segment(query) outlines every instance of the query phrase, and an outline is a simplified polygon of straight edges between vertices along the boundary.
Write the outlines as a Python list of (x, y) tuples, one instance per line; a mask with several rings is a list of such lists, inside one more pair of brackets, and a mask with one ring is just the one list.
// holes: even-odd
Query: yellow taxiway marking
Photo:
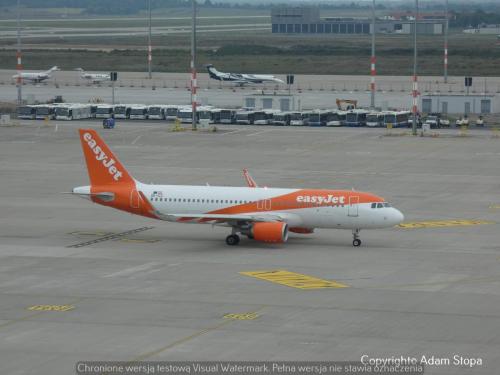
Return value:
[(490, 205), (489, 208), (492, 209), (500, 209), (500, 204), (492, 204), (494, 205)]
[(486, 224), (497, 224), (493, 221), (481, 220), (445, 220), (441, 221), (431, 221), (413, 222), (409, 222), (403, 223), (398, 225), (398, 227), (406, 229), (428, 228), (439, 227), (465, 226), (479, 225)]
[(224, 319), (243, 320), (253, 320), (259, 317), (259, 315), (255, 312), (248, 312), (246, 313), (231, 313), (224, 315)]
[(240, 274), (264, 280), (294, 288), (307, 290), (333, 288), (345, 288), (350, 286), (331, 280), (325, 280), (310, 276), (292, 272), (285, 270), (265, 270), (263, 271), (252, 271), (240, 272)]
[(61, 312), (68, 311), (75, 309), (75, 305), (35, 305), (27, 308), (28, 310), (33, 311), (57, 311)]

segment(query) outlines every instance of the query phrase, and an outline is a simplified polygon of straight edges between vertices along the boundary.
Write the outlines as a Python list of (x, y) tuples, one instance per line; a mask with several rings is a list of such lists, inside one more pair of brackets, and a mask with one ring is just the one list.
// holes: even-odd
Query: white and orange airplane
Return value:
[(400, 211), (392, 207), (382, 198), (374, 194), (348, 190), (288, 189), (259, 187), (245, 170), (248, 187), (191, 186), (187, 185), (156, 185), (140, 183), (131, 176), (94, 129), (80, 129), (79, 133), (91, 185), (76, 187), (71, 193), (91, 200), (96, 203), (138, 215), (171, 222), (212, 224), (232, 228), (231, 234), (226, 237), (226, 244), (231, 245), (238, 245), (241, 234), (257, 241), (273, 243), (282, 243), (287, 241), (289, 232), (305, 234), (313, 233), (315, 228), (331, 228), (353, 230), (353, 246), (361, 246), (359, 235), (360, 229), (370, 229), (391, 227), (403, 222), (404, 216)]

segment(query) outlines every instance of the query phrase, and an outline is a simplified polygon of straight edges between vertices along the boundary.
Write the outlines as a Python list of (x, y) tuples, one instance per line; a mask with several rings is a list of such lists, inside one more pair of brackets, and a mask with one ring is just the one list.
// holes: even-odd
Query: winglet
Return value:
[(249, 187), (254, 188), (258, 187), (258, 185), (252, 177), (246, 168), (244, 169), (243, 170), (243, 174), (248, 186)]

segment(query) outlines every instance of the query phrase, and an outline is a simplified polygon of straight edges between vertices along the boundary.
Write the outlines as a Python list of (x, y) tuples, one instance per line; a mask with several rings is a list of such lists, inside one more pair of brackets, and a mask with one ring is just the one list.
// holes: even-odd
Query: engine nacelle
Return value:
[(273, 243), (282, 243), (287, 241), (288, 237), (288, 224), (281, 222), (258, 222), (253, 224), (251, 228), (251, 237), (258, 241)]

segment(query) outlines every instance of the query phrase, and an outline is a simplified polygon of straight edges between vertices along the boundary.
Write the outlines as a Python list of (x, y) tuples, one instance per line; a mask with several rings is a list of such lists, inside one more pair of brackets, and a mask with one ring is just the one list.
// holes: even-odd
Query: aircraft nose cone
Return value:
[(391, 216), (393, 217), (394, 225), (397, 225), (403, 222), (404, 220), (404, 216), (402, 212), (397, 209), (394, 208)]

